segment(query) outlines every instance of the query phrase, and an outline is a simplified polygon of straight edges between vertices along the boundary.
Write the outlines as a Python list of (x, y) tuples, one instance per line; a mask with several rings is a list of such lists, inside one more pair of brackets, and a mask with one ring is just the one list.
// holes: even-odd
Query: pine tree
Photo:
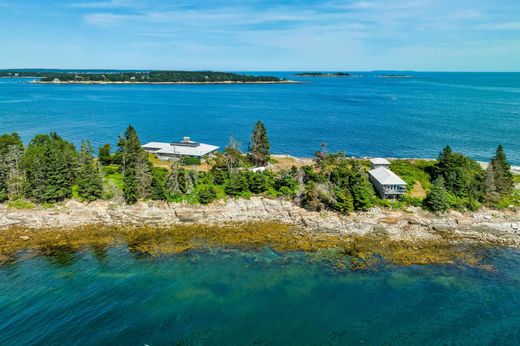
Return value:
[(496, 153), (490, 163), (491, 171), (493, 175), (496, 189), (496, 193), (501, 196), (505, 196), (510, 194), (513, 190), (513, 176), (511, 170), (511, 166), (507, 160), (505, 152), (501, 144), (497, 148)]
[(132, 204), (141, 198), (149, 197), (152, 181), (151, 168), (146, 151), (141, 148), (141, 144), (136, 131), (131, 125), (126, 129), (124, 140), (120, 140), (120, 146), (122, 154), (123, 188), (123, 196), (126, 203)]
[(110, 153), (111, 149), (110, 144), (105, 144), (99, 148), (98, 156), (99, 162), (103, 165), (107, 165), (111, 164), (111, 155)]
[(89, 141), (82, 142), (78, 162), (79, 165), (77, 181), (79, 197), (83, 200), (88, 201), (93, 201), (100, 198), (103, 192), (103, 184), (99, 164), (94, 160), (92, 147)]
[(449, 203), (449, 198), (448, 193), (444, 185), (444, 178), (440, 175), (434, 182), (432, 187), (423, 202), (426, 208), (432, 211), (437, 212), (444, 212), (448, 210), (450, 206)]
[(253, 165), (258, 166), (265, 166), (269, 163), (270, 157), (270, 145), (266, 129), (264, 125), (261, 121), (258, 121), (255, 126), (252, 133), (251, 139), (251, 143), (249, 149), (249, 158)]

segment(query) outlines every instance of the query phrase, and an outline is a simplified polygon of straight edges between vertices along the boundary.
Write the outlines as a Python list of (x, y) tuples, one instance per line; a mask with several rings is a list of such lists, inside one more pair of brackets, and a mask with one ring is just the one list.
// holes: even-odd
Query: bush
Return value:
[(187, 166), (200, 165), (201, 161), (202, 160), (198, 157), (187, 156), (183, 156), (180, 160), (179, 163), (184, 166)]
[(198, 192), (197, 195), (198, 199), (201, 204), (208, 204), (215, 200), (217, 196), (217, 193), (214, 187), (210, 186), (202, 186)]
[(27, 200), (23, 199), (18, 199), (8, 203), (8, 208), (19, 209), (31, 209), (35, 208), (35, 205), (31, 202)]
[(448, 210), (454, 201), (450, 201), (450, 194), (446, 190), (443, 177), (439, 176), (435, 181), (431, 190), (427, 195), (423, 202), (426, 209), (436, 212), (444, 212)]
[(269, 186), (268, 182), (267, 175), (263, 173), (253, 173), (249, 175), (249, 189), (252, 193), (257, 194), (263, 193), (264, 192), (268, 190)]
[(244, 192), (248, 191), (248, 183), (246, 178), (243, 174), (237, 173), (231, 175), (225, 186), (225, 193), (229, 196), (238, 196), (242, 194)]
[(407, 195), (402, 195), (400, 199), (404, 204), (415, 207), (419, 207), (422, 206), (422, 201), (420, 198), (414, 197)]

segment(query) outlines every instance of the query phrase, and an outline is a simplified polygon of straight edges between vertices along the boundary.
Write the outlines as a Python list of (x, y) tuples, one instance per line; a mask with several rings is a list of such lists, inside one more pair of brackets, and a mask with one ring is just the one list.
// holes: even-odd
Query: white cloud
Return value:
[(143, 2), (128, 0), (111, 0), (109, 1), (85, 2), (75, 2), (68, 5), (68, 7), (74, 8), (85, 9), (118, 9), (127, 8), (136, 9), (143, 8), (146, 4)]

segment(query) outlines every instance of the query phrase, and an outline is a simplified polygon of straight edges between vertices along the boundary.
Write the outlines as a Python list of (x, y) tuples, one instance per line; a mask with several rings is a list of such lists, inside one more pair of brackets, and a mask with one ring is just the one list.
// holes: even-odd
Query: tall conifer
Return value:
[(266, 129), (264, 125), (261, 121), (258, 121), (255, 126), (252, 133), (251, 139), (251, 143), (249, 149), (249, 157), (252, 163), (256, 166), (265, 166), (269, 163), (270, 157), (270, 145)]
[(95, 161), (93, 157), (93, 150), (89, 141), (83, 141), (81, 145), (78, 161), (78, 175), (77, 179), (78, 189), (78, 193), (81, 199), (88, 201), (96, 200), (102, 196), (103, 188), (102, 179), (98, 162)]

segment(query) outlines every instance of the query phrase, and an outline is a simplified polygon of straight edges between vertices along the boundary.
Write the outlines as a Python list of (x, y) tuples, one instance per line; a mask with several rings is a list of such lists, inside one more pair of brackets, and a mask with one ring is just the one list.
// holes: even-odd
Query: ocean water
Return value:
[(488, 161), (498, 144), (503, 144), (513, 164), (520, 165), (520, 73), (406, 73), (415, 77), (399, 79), (376, 78), (377, 73), (357, 73), (364, 78), (326, 78), (298, 77), (286, 72), (263, 73), (305, 82), (301, 84), (281, 85), (32, 85), (23, 79), (0, 79), (0, 128), (2, 132), (18, 131), (27, 142), (34, 134), (55, 131), (77, 144), (83, 139), (89, 139), (97, 146), (106, 142), (114, 144), (129, 123), (135, 126), (143, 141), (173, 141), (189, 135), (195, 140), (225, 146), (231, 134), (247, 149), (251, 129), (257, 120), (265, 121), (270, 137), (273, 152), (304, 156), (310, 156), (319, 149), (322, 142), (327, 142), (328, 149), (358, 156), (414, 157), (435, 157), (446, 143), (478, 160)]
[(130, 253), (123, 246), (101, 251), (85, 251), (73, 254), (64, 252), (51, 257), (26, 257), (0, 267), (0, 345), (169, 345), (173, 344), (202, 345), (338, 345), (355, 344), (378, 345), (518, 345), (520, 341), (520, 253), (506, 250), (495, 250), (488, 254), (487, 264), (494, 266), (492, 270), (477, 269), (461, 265), (396, 267), (385, 265), (365, 271), (352, 271), (339, 268), (328, 261), (299, 253), (278, 254), (267, 249), (257, 252), (233, 250), (211, 250), (159, 257), (145, 257)]

